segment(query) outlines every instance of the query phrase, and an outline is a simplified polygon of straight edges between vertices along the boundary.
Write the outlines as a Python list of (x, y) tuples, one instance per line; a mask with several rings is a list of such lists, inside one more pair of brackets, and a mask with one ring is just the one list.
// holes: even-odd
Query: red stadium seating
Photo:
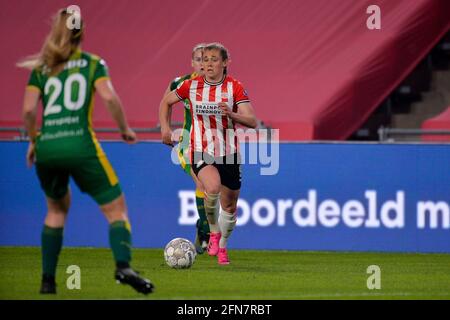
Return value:
[[(78, 4), (86, 21), (86, 31), (83, 49), (100, 55), (107, 61), (114, 84), (124, 104), (130, 123), (136, 128), (149, 128), (157, 126), (159, 101), (170, 80), (176, 76), (190, 72), (190, 53), (193, 46), (200, 42), (219, 41), (229, 48), (232, 60), (229, 70), (230, 74), (241, 81), (247, 89), (258, 117), (268, 126), (280, 129), (280, 137), (285, 140), (344, 140), (354, 132), (383, 100), (417, 64), (450, 27), (450, 0), (379, 0), (375, 2), (381, 9), (381, 30), (369, 30), (365, 23), (369, 16), (365, 9), (375, 1), (367, 0), (287, 0), (283, 1), (263, 0), (229, 0), (224, 2), (201, 0), (174, 1), (80, 0)], [(15, 61), (38, 51), (49, 29), (49, 16), (64, 4), (71, 5), (71, 1), (1, 1), (0, 8), (2, 13), (0, 35), (3, 40), (0, 79), (2, 106), (0, 110), (0, 126), (14, 127), (21, 124), (21, 104), (28, 73), (15, 67)], [(99, 102), (94, 113), (95, 127), (115, 127), (105, 108)], [(176, 120), (181, 120), (181, 105), (175, 113)], [(157, 134), (143, 137), (158, 138)]]
[[(422, 129), (427, 130), (443, 130), (450, 131), (450, 105), (445, 111), (438, 115), (434, 117), (423, 122)], [(450, 135), (423, 135), (422, 138), (423, 141), (431, 141), (450, 142)]]

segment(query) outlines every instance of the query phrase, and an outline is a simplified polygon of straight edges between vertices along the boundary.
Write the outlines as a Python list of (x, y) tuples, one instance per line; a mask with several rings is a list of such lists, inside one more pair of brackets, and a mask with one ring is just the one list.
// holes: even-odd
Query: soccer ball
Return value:
[(182, 238), (175, 238), (168, 243), (165, 247), (164, 252), (164, 257), (167, 264), (171, 267), (177, 269), (181, 269), (190, 268), (193, 264), (195, 260), (197, 254), (193, 243), (186, 239)]

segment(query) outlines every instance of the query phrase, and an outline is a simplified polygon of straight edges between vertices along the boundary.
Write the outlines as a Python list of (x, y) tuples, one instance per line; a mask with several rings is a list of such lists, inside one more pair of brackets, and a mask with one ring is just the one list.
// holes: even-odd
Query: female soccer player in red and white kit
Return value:
[[(227, 241), (236, 224), (236, 208), (241, 186), (241, 170), (238, 139), (235, 126), (236, 123), (252, 128), (256, 127), (257, 121), (247, 93), (240, 82), (226, 74), (229, 61), (228, 50), (219, 43), (210, 43), (204, 48), (203, 59), (204, 75), (191, 79), (185, 80), (178, 88), (167, 95), (161, 100), (159, 115), (163, 144), (173, 145), (170, 123), (170, 107), (181, 100), (188, 99), (191, 106), (192, 126), (189, 134), (190, 138), (189, 146), (192, 169), (204, 187), (206, 195), (205, 200), (205, 207), (211, 232), (208, 247), (208, 254), (212, 256), (218, 256), (218, 264), (230, 264), (227, 249)], [(219, 201), (222, 208), (219, 213)]]

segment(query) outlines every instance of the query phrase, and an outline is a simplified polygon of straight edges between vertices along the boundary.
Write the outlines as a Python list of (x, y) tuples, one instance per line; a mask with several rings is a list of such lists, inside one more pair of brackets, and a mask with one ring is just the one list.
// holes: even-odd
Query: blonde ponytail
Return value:
[(41, 68), (52, 74), (57, 72), (76, 50), (81, 42), (84, 30), (82, 20), (80, 29), (69, 29), (67, 26), (67, 21), (71, 16), (66, 9), (62, 9), (54, 16), (51, 30), (46, 39), (40, 52), (40, 53), (30, 56), (19, 62), (16, 66), (29, 69)]

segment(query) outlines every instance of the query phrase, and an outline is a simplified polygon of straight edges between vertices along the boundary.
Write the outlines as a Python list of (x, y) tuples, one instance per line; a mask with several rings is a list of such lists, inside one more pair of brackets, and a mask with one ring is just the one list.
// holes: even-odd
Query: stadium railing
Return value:
[(401, 137), (399, 136), (406, 137), (404, 136), (413, 137), (418, 137), (417, 141), (420, 141), (420, 137), (426, 135), (446, 136), (449, 135), (450, 137), (450, 130), (428, 129), (416, 129), (396, 128), (380, 127), (378, 130), (379, 142), (395, 142), (395, 137)]

